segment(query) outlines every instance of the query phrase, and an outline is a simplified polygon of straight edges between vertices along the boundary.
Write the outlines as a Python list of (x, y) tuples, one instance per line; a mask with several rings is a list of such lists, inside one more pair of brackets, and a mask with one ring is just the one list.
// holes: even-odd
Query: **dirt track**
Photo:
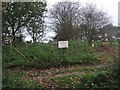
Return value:
[[(57, 78), (66, 76), (71, 75), (80, 75), (88, 73), (94, 73), (94, 71), (86, 71), (82, 70), (74, 71), (76, 69), (80, 69), (95, 68), (103, 68), (107, 66), (107, 63), (105, 62), (100, 63), (102, 64), (96, 65), (79, 65), (64, 67), (57, 68), (43, 69), (35, 69), (33, 68), (25, 70), (23, 71), (25, 72), (23, 77), (21, 78), (24, 80), (33, 80), (39, 83), (45, 87), (47, 88), (50, 87), (60, 87), (53, 81), (52, 80), (53, 78)], [(96, 52), (100, 53), (100, 56), (106, 60), (107, 54), (108, 56), (115, 55), (116, 57), (117, 53), (116, 55), (117, 52), (117, 49), (115, 49), (111, 47), (106, 45), (107, 46), (101, 46), (94, 49)], [(20, 68), (14, 68), (16, 69), (12, 69), (13, 74), (14, 73), (20, 70), (18, 69)]]

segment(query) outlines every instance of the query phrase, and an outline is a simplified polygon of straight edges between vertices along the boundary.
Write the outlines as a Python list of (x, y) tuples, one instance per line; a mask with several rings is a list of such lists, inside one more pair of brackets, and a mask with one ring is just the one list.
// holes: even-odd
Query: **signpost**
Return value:
[(63, 56), (60, 56), (64, 58), (64, 63), (66, 61), (66, 57), (65, 53), (68, 47), (68, 41), (58, 41), (58, 48), (59, 48), (61, 52), (59, 52), (63, 54), (59, 54)]
[(68, 41), (58, 41), (58, 48), (68, 48)]

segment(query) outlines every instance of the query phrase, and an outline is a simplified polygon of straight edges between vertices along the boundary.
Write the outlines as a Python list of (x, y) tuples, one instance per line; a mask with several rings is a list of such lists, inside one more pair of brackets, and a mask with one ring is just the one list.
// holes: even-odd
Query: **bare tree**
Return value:
[(80, 20), (78, 16), (79, 15), (80, 5), (78, 2), (58, 2), (58, 3), (54, 5), (52, 9), (51, 8), (50, 13), (53, 19), (53, 24), (55, 28), (55, 30), (57, 34), (55, 38), (58, 40), (66, 40), (77, 39), (79, 35), (79, 30), (78, 26), (80, 26), (80, 21), (78, 20)]
[(105, 12), (98, 10), (95, 5), (91, 4), (87, 4), (85, 7), (81, 8), (80, 15), (81, 21), (80, 19), (81, 22), (82, 30), (84, 30), (85, 34), (86, 37), (89, 43), (90, 43), (95, 40), (95, 37), (96, 39), (98, 32), (99, 34), (99, 29), (109, 24), (110, 23), (110, 19)]
[(43, 36), (44, 30), (44, 24), (42, 20), (39, 20), (42, 18), (36, 18), (38, 19), (34, 19), (30, 21), (27, 25), (27, 31), (31, 37), (34, 44), (35, 43), (38, 41), (39, 41), (39, 39)]

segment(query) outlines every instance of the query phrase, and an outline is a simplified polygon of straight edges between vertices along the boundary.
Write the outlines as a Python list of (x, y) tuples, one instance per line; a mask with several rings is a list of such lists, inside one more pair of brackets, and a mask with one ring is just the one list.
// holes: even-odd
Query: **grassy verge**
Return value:
[(41, 90), (42, 89), (43, 89), (41, 85), (40, 86), (37, 82), (30, 80), (26, 80), (22, 79), (22, 78), (24, 74), (24, 72), (22, 71), (16, 72), (18, 73), (13, 72), (10, 70), (6, 70), (3, 72), (3, 76), (1, 77), (3, 77), (2, 82), (2, 88), (6, 90), (8, 88), (12, 88), (10, 89), (14, 88), (18, 88), (25, 89), (26, 88), (27, 89), (31, 89), (31, 90), (36, 88), (37, 90), (37, 88)]

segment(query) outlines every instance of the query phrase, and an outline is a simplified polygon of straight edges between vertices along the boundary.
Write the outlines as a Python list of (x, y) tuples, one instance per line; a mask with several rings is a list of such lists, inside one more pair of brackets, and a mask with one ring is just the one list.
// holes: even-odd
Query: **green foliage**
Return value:
[[(43, 0), (43, 1), (41, 0), (41, 2), (2, 2), (2, 25), (3, 29), (2, 27), (3, 31), (2, 29), (3, 36), (7, 34), (10, 35), (10, 33), (13, 37), (13, 43), (15, 40), (15, 35), (17, 34), (21, 34), (21, 32), (24, 32), (19, 28), (24, 27), (30, 28), (29, 29), (30, 32), (31, 30), (30, 34), (31, 32), (33, 36), (33, 32), (35, 34), (34, 37), (37, 36), (37, 38), (34, 39), (38, 39), (38, 36), (40, 37), (40, 35), (37, 35), (43, 30), (44, 17), (44, 13), (46, 10), (46, 2)], [(33, 29), (33, 27), (35, 27), (35, 31), (32, 31)], [(34, 21), (34, 24), (31, 25), (31, 23), (33, 23)], [(35, 26), (36, 25), (38, 26)], [(31, 29), (32, 27), (32, 30)]]
[(58, 78), (53, 78), (53, 81), (57, 83), (61, 88), (69, 88), (67, 87), (71, 88), (75, 87), (77, 84), (78, 83), (79, 83), (80, 78), (81, 80), (81, 75), (67, 75), (69, 76), (65, 76)]
[(36, 88), (36, 89), (39, 88), (41, 90), (42, 88), (42, 86), (41, 86), (35, 82), (31, 80), (23, 80), (22, 78), (23, 74), (24, 73), (19, 71), (19, 73), (13, 73), (8, 70), (6, 70), (3, 72), (2, 85), (3, 89), (7, 90), (5, 89), (10, 88), (22, 88), (20, 89), (25, 88), (27, 88), (32, 90)]
[(119, 87), (120, 89), (120, 59), (118, 58), (114, 60), (111, 65), (109, 69), (109, 73), (110, 72), (113, 79), (116, 83), (115, 83), (117, 87)]
[(9, 45), (3, 46), (3, 67), (7, 68), (12, 67), (25, 67), (42, 68), (48, 68), (52, 67), (65, 66), (77, 64), (96, 64), (100, 62), (99, 58), (93, 53), (95, 52), (90, 51), (90, 47), (86, 45), (88, 44), (87, 43), (78, 41), (70, 42), (69, 47), (68, 49), (60, 49), (56, 46), (58, 45), (50, 44), (39, 43), (33, 44), (23, 44), (15, 45), (15, 46), (27, 59), (26, 61), (20, 54), (16, 52), (14, 48), (10, 47)]
[(89, 74), (83, 75), (82, 80), (81, 78), (81, 82), (78, 86), (79, 88), (83, 87), (86, 88), (84, 87), (93, 88), (104, 88), (108, 87), (109, 88), (114, 88), (117, 86), (114, 84), (114, 80), (113, 80), (108, 72), (104, 71), (105, 72), (99, 72), (95, 74)]
[[(86, 88), (90, 86), (89, 84), (91, 84), (89, 83), (93, 81), (90, 79), (101, 73), (101, 71), (105, 71), (101, 68), (76, 68), (78, 69), (74, 69), (66, 71), (67, 72), (75, 73), (76, 71), (76, 74), (68, 75), (60, 77), (56, 77), (52, 79), (55, 83), (58, 83), (56, 84), (60, 86), (58, 87), (64, 88), (68, 87), (69, 88), (75, 88), (73, 87), (78, 88)], [(82, 73), (80, 72), (84, 72), (84, 74)], [(91, 72), (95, 71), (94, 72), (94, 73)]]
[(111, 65), (110, 65), (106, 68), (108, 69), (103, 72), (98, 73), (94, 74), (86, 75), (82, 78), (81, 82), (78, 87), (82, 87), (97, 88), (107, 88), (105, 87), (110, 88), (120, 88), (120, 60), (119, 59), (115, 60), (114, 60)]
[(86, 43), (88, 42), (76, 41), (71, 41), (69, 46), (71, 47), (69, 49), (68, 47), (67, 54), (69, 56), (66, 56), (67, 60), (70, 60), (70, 63), (73, 64), (96, 64), (100, 62), (99, 58), (96, 56), (94, 52), (92, 52), (90, 46)]
[(102, 68), (79, 68), (70, 70), (66, 71), (68, 72), (78, 72), (83, 71), (87, 72), (98, 71), (102, 71), (104, 69)]

